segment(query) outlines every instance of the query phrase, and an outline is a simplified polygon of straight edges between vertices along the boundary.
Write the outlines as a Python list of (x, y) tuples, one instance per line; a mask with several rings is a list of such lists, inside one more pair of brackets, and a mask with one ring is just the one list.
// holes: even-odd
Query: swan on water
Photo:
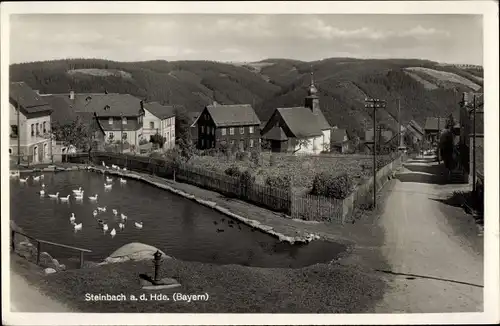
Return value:
[(45, 184), (42, 184), (41, 187), (44, 188), (45, 188)]
[(118, 212), (116, 209), (113, 209), (112, 211), (115, 216), (117, 216)]
[(124, 166), (123, 171), (127, 171), (127, 168), (125, 167)]
[(114, 237), (116, 234), (116, 229), (115, 231), (114, 227), (110, 233), (110, 235)]
[(120, 171), (120, 167), (118, 166), (116, 166), (116, 170), (119, 171)]
[(75, 224), (74, 227), (75, 230), (81, 230), (82, 228), (82, 223), (78, 223), (80, 224)]
[(141, 222), (135, 222), (135, 224), (136, 228), (141, 229), (142, 229), (143, 225), (143, 223)]
[(106, 207), (97, 207), (98, 211), (101, 212), (106, 212)]
[(57, 194), (49, 194), (47, 195), (51, 198), (58, 198), (59, 194), (59, 192), (55, 193)]
[(105, 232), (108, 231), (108, 225), (107, 224), (103, 224), (102, 227), (104, 232), (105, 230)]
[(93, 212), (93, 216), (96, 217), (98, 214), (97, 210), (94, 210)]
[(33, 181), (39, 181), (40, 180), (40, 176), (35, 176), (37, 177), (33, 177)]
[(105, 166), (106, 169), (109, 169), (109, 166)]
[(95, 196), (91, 196), (87, 197), (90, 198), (88, 199), (93, 201), (97, 200), (98, 196), (98, 194), (95, 194)]
[(126, 219), (127, 221), (127, 216), (125, 214), (121, 213), (121, 219), (125, 221)]
[(111, 165), (112, 169), (116, 169), (117, 167), (117, 166), (113, 164)]
[(40, 190), (39, 194), (40, 192), (40, 196), (44, 196), (45, 192), (43, 189), (41, 190)]
[(121, 231), (122, 230), (125, 228), (125, 224), (123, 223), (119, 223), (119, 227)]
[(127, 182), (126, 179), (120, 178), (120, 183), (126, 184), (125, 183)]
[(83, 199), (84, 192), (83, 189), (81, 193), (74, 194), (75, 198), (79, 200)]
[(106, 162), (102, 161), (102, 166), (105, 167), (106, 167), (105, 163)]
[(106, 177), (106, 181), (109, 183), (110, 183), (114, 180), (112, 178), (108, 177)]
[(64, 202), (68, 202), (70, 197), (70, 195), (65, 196), (67, 197), (61, 197), (60, 200)]
[(78, 187), (80, 188), (76, 190), (73, 190), (74, 195), (75, 194), (78, 194), (82, 192), (82, 190), (83, 192), (82, 187)]
[(40, 175), (40, 177), (43, 181), (44, 178), (44, 175), (42, 175), (44, 174)]
[(104, 184), (104, 188), (107, 189), (111, 189), (112, 188), (112, 184)]
[(73, 212), (72, 215), (70, 217), (70, 222), (72, 222), (72, 224), (75, 220), (75, 216)]
[(19, 181), (22, 183), (27, 182), (27, 181), (29, 178), (29, 176), (28, 176), (24, 179), (20, 178)]

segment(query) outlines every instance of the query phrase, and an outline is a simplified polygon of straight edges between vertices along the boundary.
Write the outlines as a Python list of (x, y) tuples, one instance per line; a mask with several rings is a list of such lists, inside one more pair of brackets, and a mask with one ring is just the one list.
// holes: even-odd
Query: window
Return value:
[(201, 133), (204, 133), (205, 129), (203, 128), (206, 127), (202, 125), (201, 128)]
[(240, 140), (239, 145), (240, 150), (242, 150), (243, 151), (245, 146), (243, 145), (245, 144), (244, 140)]
[(154, 129), (155, 127), (154, 128), (154, 123), (152, 120), (150, 123), (150, 129)]
[(12, 154), (12, 150), (13, 149), (9, 148), (9, 154)]
[(109, 117), (108, 122), (109, 125), (112, 125), (113, 123), (113, 118), (111, 117)]
[(34, 136), (35, 134), (34, 128), (34, 124), (31, 124), (31, 136)]
[(16, 138), (18, 137), (18, 126), (16, 125), (11, 125), (11, 137)]
[(122, 117), (122, 124), (127, 124), (127, 118), (126, 117)]
[(213, 127), (212, 130), (212, 135), (215, 135), (215, 127)]
[(202, 139), (201, 142), (201, 146), (204, 147), (204, 139)]
[(234, 135), (234, 128), (231, 128), (229, 129), (230, 135)]
[(254, 141), (255, 140), (251, 139), (249, 141), (249, 147), (252, 147), (250, 148), (254, 147)]
[(254, 131), (254, 127), (253, 126), (249, 126), (249, 132), (251, 135)]
[(114, 139), (114, 134), (115, 133), (111, 132), (109, 134), (109, 139), (112, 140)]
[(226, 134), (226, 128), (221, 128), (221, 135), (225, 136)]
[(47, 132), (46, 127), (46, 123), (44, 120), (43, 125), (43, 133), (45, 134)]
[(128, 135), (125, 131), (123, 134), (122, 132), (122, 140), (127, 140)]
[(240, 134), (244, 134), (244, 127), (240, 127)]
[(211, 147), (215, 147), (215, 141), (212, 140), (211, 143)]
[(39, 123), (36, 123), (36, 135), (39, 135), (40, 134)]

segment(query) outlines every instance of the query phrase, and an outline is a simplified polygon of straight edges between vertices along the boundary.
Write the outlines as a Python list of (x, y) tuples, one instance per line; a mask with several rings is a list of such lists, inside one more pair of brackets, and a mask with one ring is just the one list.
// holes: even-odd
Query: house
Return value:
[(205, 107), (194, 123), (197, 127), (198, 131), (197, 149), (202, 149), (219, 148), (220, 144), (225, 144), (233, 149), (236, 145), (240, 151), (259, 147), (260, 141), (260, 121), (251, 105), (247, 104), (225, 105), (215, 103)]
[(201, 111), (197, 111), (193, 112), (189, 112), (188, 114), (190, 123), (191, 139), (193, 144), (197, 144), (198, 140), (198, 128), (196, 124), (195, 123), (197, 119), (201, 113)]
[(144, 103), (144, 110), (143, 135), (148, 141), (152, 135), (159, 134), (163, 136), (165, 140), (165, 143), (162, 149), (171, 149), (175, 147), (175, 114), (176, 110), (175, 106), (170, 105), (166, 106), (156, 102), (152, 102), (148, 103)]
[(424, 127), (425, 139), (431, 143), (434, 144), (434, 143), (438, 143), (440, 133), (445, 129), (446, 129), (447, 118), (437, 117), (427, 117), (426, 120)]
[(406, 132), (411, 138), (414, 144), (422, 142), (424, 139), (425, 132), (423, 128), (414, 120), (410, 120), (407, 125), (406, 128)]
[[(40, 94), (40, 96), (50, 104), (53, 109), (51, 117), (52, 122), (60, 125), (64, 125), (78, 119), (85, 125), (89, 127), (90, 134), (89, 145), (93, 151), (104, 151), (105, 132), (95, 112), (85, 112), (75, 111), (74, 103), (71, 101), (69, 96), (64, 94)], [(53, 161), (59, 161), (62, 154), (68, 153), (75, 148), (72, 144), (67, 144), (55, 141), (53, 152), (55, 157)]]
[(347, 152), (349, 148), (348, 143), (349, 145), (349, 140), (346, 129), (341, 129), (335, 126), (332, 128), (331, 139), (331, 151), (342, 153), (346, 153)]
[(313, 78), (313, 73), (311, 73), (311, 83), (308, 89), (308, 95), (305, 99), (305, 105), (301, 107), (277, 108), (273, 113), (261, 131), (262, 139), (270, 143), (271, 151), (278, 152), (286, 152), (306, 154), (316, 154), (321, 152), (330, 150), (331, 127), (324, 116), (320, 108), (319, 100)]
[(24, 82), (11, 82), (9, 89), (9, 108), (10, 134), (9, 153), (17, 162), (17, 157), (21, 156), (22, 161), (27, 161), (22, 157), (26, 157), (29, 163), (34, 163), (47, 162), (51, 160), (52, 154), (51, 119), (51, 115), (53, 110), (49, 103), (34, 91)]
[[(393, 137), (393, 132), (390, 130), (385, 130), (378, 128), (378, 134), (377, 141), (380, 145), (380, 143), (384, 143), (390, 141)], [(373, 142), (373, 127), (369, 129), (365, 130), (365, 141), (368, 142)]]

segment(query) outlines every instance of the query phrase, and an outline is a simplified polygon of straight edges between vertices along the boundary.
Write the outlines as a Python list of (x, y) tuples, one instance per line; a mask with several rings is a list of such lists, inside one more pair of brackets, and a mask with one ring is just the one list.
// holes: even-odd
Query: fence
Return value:
[[(343, 200), (312, 195), (293, 194), (291, 190), (272, 187), (265, 185), (254, 184), (246, 186), (241, 183), (239, 178), (230, 176), (225, 174), (196, 167), (185, 164), (181, 164), (174, 168), (173, 162), (169, 162), (165, 160), (134, 155), (103, 152), (96, 152), (91, 155), (90, 161), (97, 165), (104, 164), (108, 166), (115, 165), (125, 167), (129, 170), (156, 175), (165, 178), (172, 179), (218, 192), (228, 197), (237, 198), (277, 212), (282, 212), (292, 217), (305, 220), (326, 221), (342, 223), (352, 214), (353, 203), (346, 202), (349, 198)], [(386, 170), (392, 168), (392, 161), (401, 156), (390, 155), (382, 158), (376, 163), (383, 164), (381, 170)], [(89, 154), (68, 156), (70, 161), (76, 163), (89, 163)], [(356, 194), (356, 203), (367, 201), (368, 195), (360, 192)]]
[(87, 252), (87, 253), (92, 251), (90, 250), (76, 247), (52, 242), (44, 240), (37, 239), (17, 230), (11, 229), (11, 244), (13, 252), (16, 248), (15, 239), (15, 234), (19, 234), (23, 236), (36, 242), (37, 244), (37, 250), (36, 263), (38, 266), (40, 262), (40, 258), (42, 251), (42, 244), (45, 244), (65, 248), (74, 250), (79, 251), (80, 255), (80, 268), (83, 268), (84, 262), (84, 253)]

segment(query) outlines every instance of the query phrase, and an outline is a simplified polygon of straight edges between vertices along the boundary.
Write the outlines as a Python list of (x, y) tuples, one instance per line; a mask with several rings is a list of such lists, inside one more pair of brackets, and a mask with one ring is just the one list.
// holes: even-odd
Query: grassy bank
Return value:
[(150, 291), (140, 289), (138, 274), (143, 273), (152, 274), (152, 261), (119, 263), (79, 270), (73, 270), (44, 276), (41, 272), (34, 272), (35, 266), (14, 256), (11, 260), (11, 267), (33, 284), (52, 297), (67, 304), (76, 310), (84, 312), (206, 313), (359, 313), (368, 311), (383, 296), (384, 282), (377, 276), (353, 267), (319, 264), (300, 269), (271, 269), (247, 267), (235, 265), (217, 265), (166, 259), (160, 268), (162, 277), (175, 277), (183, 286), (174, 290), (159, 290), (151, 293), (159, 293), (209, 294), (209, 300), (205, 302), (125, 301), (107, 302), (85, 301), (85, 293), (117, 294), (122, 293), (138, 297), (145, 292), (149, 296)]

